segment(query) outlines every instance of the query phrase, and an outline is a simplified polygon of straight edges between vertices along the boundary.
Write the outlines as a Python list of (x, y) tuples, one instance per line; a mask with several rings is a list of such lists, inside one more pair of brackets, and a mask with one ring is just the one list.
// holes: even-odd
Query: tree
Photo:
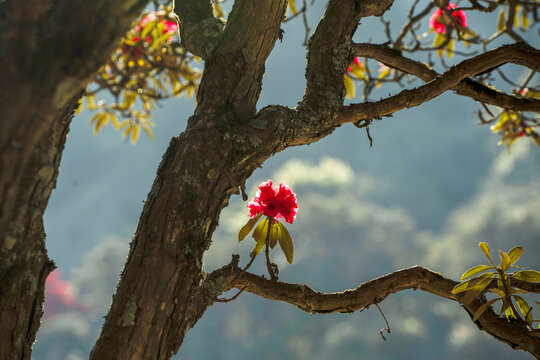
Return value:
[[(421, 267), (401, 270), (362, 285), (357, 290), (343, 294), (319, 294), (302, 285), (287, 284), (240, 270), (238, 259), (210, 274), (203, 273), (201, 259), (209, 246), (221, 211), (231, 195), (241, 192), (245, 200), (244, 183), (251, 173), (270, 156), (289, 147), (312, 143), (332, 133), (336, 127), (349, 123), (368, 129), (371, 122), (403, 109), (419, 105), (451, 89), (484, 104), (490, 119), (508, 144), (523, 136), (539, 142), (534, 128), (538, 120), (523, 113), (540, 111), (537, 89), (527, 83), (514, 85), (519, 89), (511, 95), (482, 84), (503, 65), (510, 62), (531, 69), (531, 76), (538, 71), (538, 51), (523, 41), (514, 28), (516, 13), (536, 20), (537, 3), (509, 1), (501, 4), (472, 0), (469, 7), (457, 8), (447, 7), (445, 2), (427, 3), (421, 12), (413, 6), (401, 33), (386, 44), (355, 43), (351, 39), (363, 17), (384, 15), (394, 1), (329, 0), (326, 11), (308, 43), (305, 97), (295, 109), (274, 105), (255, 111), (267, 58), (281, 34), (280, 27), (289, 1), (236, 1), (225, 26), (214, 15), (211, 1), (195, 0), (176, 4), (184, 48), (206, 61), (197, 96), (197, 107), (184, 132), (171, 140), (147, 199), (114, 300), (91, 359), (168, 359), (178, 350), (186, 333), (225, 290), (235, 288), (296, 305), (310, 312), (349, 312), (377, 303), (394, 291), (415, 287), (459, 302), (474, 316), (480, 308), (487, 309), (474, 322), (497, 339), (540, 358), (540, 339), (524, 320), (510, 322), (486, 307), (484, 295), (476, 293), (472, 300), (450, 292), (457, 283)], [(8, 0), (0, 3), (2, 29), (0, 47), (2, 54), (0, 146), (2, 150), (0, 228), (1, 239), (0, 258), (0, 353), (2, 358), (29, 358), (42, 312), (45, 279), (54, 267), (46, 252), (42, 216), (57, 177), (60, 158), (70, 122), (86, 86), (109, 57), (118, 42), (146, 6), (147, 1), (101, 1), (19, 2)], [(378, 101), (361, 101), (343, 106), (346, 89), (352, 95), (352, 77), (363, 82), (364, 96), (379, 83), (402, 80), (405, 72), (427, 83)], [(514, 43), (488, 50), (492, 38), (484, 40), (472, 33), (459, 15), (461, 10), (487, 12), (505, 9), (494, 38), (507, 35)], [(440, 74), (427, 65), (406, 57), (402, 53), (429, 50), (450, 55), (457, 53), (453, 39), (484, 47), (482, 54), (472, 55)], [(433, 20), (436, 43), (427, 49), (415, 33), (417, 23), (434, 12), (439, 12)], [(375, 79), (358, 56), (378, 60), (386, 66)], [(538, 284), (516, 279), (509, 284), (531, 292), (539, 292)], [(494, 114), (488, 105), (505, 109)]]

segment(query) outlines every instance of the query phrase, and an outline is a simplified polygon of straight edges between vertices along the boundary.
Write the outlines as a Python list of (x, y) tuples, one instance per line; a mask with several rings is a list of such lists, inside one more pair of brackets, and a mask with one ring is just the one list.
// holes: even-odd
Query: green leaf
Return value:
[(491, 307), (491, 305), (497, 301), (501, 300), (500, 298), (496, 298), (488, 301), (478, 308), (473, 317), (472, 321), (475, 322), (487, 309)]
[(379, 79), (382, 79), (388, 76), (390, 72), (390, 68), (388, 67), (384, 68), (379, 74)]
[(517, 314), (515, 314), (511, 306), (509, 306), (510, 304), (508, 303), (508, 307), (506, 308), (505, 313), (507, 317), (513, 317), (517, 319)]
[(279, 222), (275, 221), (273, 221), (271, 226), (269, 244), (272, 249), (275, 247), (279, 238), (282, 234), (281, 227), (279, 226)]
[(490, 249), (487, 243), (483, 242), (480, 242), (479, 245), (480, 248), (485, 255), (491, 263), (492, 259), (491, 261)]
[(477, 277), (460, 283), (455, 286), (452, 291), (453, 294), (457, 294), (464, 291), (479, 290), (483, 290), (488, 286), (495, 274), (493, 273), (486, 273)]
[(469, 269), (462, 275), (461, 280), (463, 280), (471, 276), (475, 275), (479, 273), (487, 270), (492, 269), (492, 267), (488, 265), (478, 265)]
[(142, 39), (146, 39), (146, 37), (151, 30), (153, 30), (159, 20), (156, 19), (154, 20), (149, 21), (143, 29), (140, 37)]
[(278, 222), (276, 223), (279, 224), (281, 232), (282, 233), (278, 240), (281, 248), (286, 257), (287, 261), (292, 264), (293, 256), (294, 252), (292, 239), (288, 231), (283, 224), (282, 224)]
[(515, 279), (533, 283), (540, 283), (540, 272), (533, 270), (524, 270), (515, 273), (511, 276)]
[(446, 47), (446, 50), (447, 56), (449, 59), (453, 57), (454, 51), (454, 40), (452, 39), (450, 39)]
[(500, 311), (501, 315), (502, 313), (506, 313), (507, 309), (511, 306), (510, 305), (509, 301), (503, 298), (502, 299), (502, 303)]
[(296, 5), (294, 0), (288, 0), (288, 6), (294, 16), (297, 12), (297, 10)]
[(522, 255), (524, 251), (523, 247), (521, 246), (515, 246), (509, 251), (508, 255), (510, 259), (512, 265), (519, 260), (519, 259)]
[(514, 296), (514, 297), (520, 310), (523, 315), (523, 317), (528, 325), (532, 324), (533, 317), (532, 319), (532, 313), (528, 304), (525, 299), (519, 296), (515, 295)]
[(344, 79), (345, 86), (346, 90), (346, 96), (351, 99), (353, 99), (355, 96), (355, 86), (353, 81), (349, 75), (345, 74)]
[(528, 30), (528, 29), (530, 25), (530, 21), (524, 8), (524, 11), (522, 11), (521, 20), (522, 24), (522, 28), (526, 30)]
[(255, 229), (252, 235), (252, 236), (255, 240), (257, 242), (254, 250), (256, 254), (260, 253), (266, 244), (266, 239), (268, 232), (268, 223), (269, 221), (267, 216), (266, 218), (261, 221)]
[(500, 31), (504, 30), (505, 26), (506, 14), (504, 9), (501, 9), (501, 10), (498, 15), (497, 24), (497, 30)]
[(502, 290), (498, 288), (491, 288), (486, 291), (494, 293), (496, 294), (502, 298), (505, 298), (506, 296), (505, 292)]
[(238, 240), (239, 242), (243, 240), (251, 231), (255, 225), (260, 219), (263, 213), (259, 213), (255, 218), (251, 218), (241, 229), (239, 232), (238, 236)]
[(524, 294), (529, 293), (525, 290), (521, 289), (511, 289), (510, 292), (511, 295), (518, 294)]
[[(436, 33), (434, 39), (433, 47), (436, 48), (438, 48), (442, 46), (446, 40), (446, 36), (444, 34)], [(444, 48), (440, 48), (442, 49), (437, 49), (436, 52), (439, 58), (443, 58), (442, 57), (444, 53)]]
[(499, 250), (499, 253), (501, 261), (501, 267), (503, 271), (507, 271), (511, 264), (511, 262), (510, 258), (508, 254)]

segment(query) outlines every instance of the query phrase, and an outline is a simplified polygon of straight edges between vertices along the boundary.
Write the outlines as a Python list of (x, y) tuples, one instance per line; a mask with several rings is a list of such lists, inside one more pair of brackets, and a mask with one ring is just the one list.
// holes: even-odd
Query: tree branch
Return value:
[[(470, 78), (465, 78), (452, 89), (460, 95), (472, 98), (480, 102), (518, 111), (540, 111), (540, 100), (536, 99), (512, 96), (499, 91), (482, 84)], [(413, 75), (426, 82), (436, 79), (440, 74), (435, 71), (425, 64), (411, 59), (404, 56), (398, 51), (384, 45), (361, 43), (363, 44), (354, 44), (354, 48), (356, 56), (368, 57), (379, 61), (390, 67), (405, 73)]]
[[(402, 109), (417, 106), (457, 86), (460, 82), (468, 77), (484, 73), (507, 63), (512, 63), (524, 66), (536, 71), (540, 71), (540, 64), (537, 60), (540, 56), (540, 51), (522, 43), (503, 46), (463, 61), (428, 83), (412, 90), (404, 90), (397, 94), (376, 102), (366, 102), (342, 107), (334, 124), (328, 124), (333, 127), (343, 124), (390, 115)], [(535, 110), (540, 111), (540, 103), (536, 102)]]
[[(324, 293), (316, 291), (305, 285), (272, 281), (251, 273), (245, 273), (242, 277), (237, 276), (241, 270), (234, 262), (209, 274), (201, 288), (207, 289), (212, 288), (215, 292), (205, 294), (215, 298), (208, 298), (209, 305), (221, 292), (233, 288), (244, 288), (249, 292), (271, 300), (284, 301), (310, 313), (331, 313), (336, 312), (347, 313), (364, 310), (370, 306), (381, 302), (389, 295), (408, 289), (421, 290), (442, 297), (456, 301), (460, 301), (463, 296), (450, 293), (457, 282), (446, 278), (440, 274), (420, 266), (399, 270), (381, 277), (365, 282), (354, 289), (335, 293)], [(475, 323), (479, 328), (516, 349), (520, 349), (531, 353), (536, 357), (540, 356), (540, 339), (521, 322), (511, 323), (491, 310), (487, 310)], [(486, 300), (483, 296), (467, 304), (461, 304), (471, 317)], [(530, 284), (529, 290), (540, 294), (540, 284)]]

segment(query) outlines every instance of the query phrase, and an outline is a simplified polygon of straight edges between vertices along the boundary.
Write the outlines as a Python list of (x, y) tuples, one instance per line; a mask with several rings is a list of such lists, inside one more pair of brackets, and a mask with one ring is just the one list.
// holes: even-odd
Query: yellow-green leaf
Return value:
[(523, 29), (528, 30), (528, 29), (530, 25), (530, 21), (525, 11), (526, 10), (522, 11), (521, 19), (522, 27)]
[(503, 271), (506, 271), (510, 266), (511, 262), (510, 258), (508, 254), (499, 250), (499, 253), (501, 261), (501, 267)]
[(288, 231), (283, 224), (282, 224), (278, 222), (277, 224), (279, 224), (282, 235), (278, 239), (278, 241), (282, 250), (285, 255), (288, 262), (292, 263), (294, 252), (292, 239)]
[(279, 223), (280, 222), (274, 221), (273, 220), (270, 230), (270, 237), (269, 242), (270, 248), (272, 248), (273, 249), (276, 245), (280, 236), (282, 236), (281, 226), (280, 228)]
[(485, 255), (491, 263), (491, 261), (490, 249), (488, 245), (488, 244), (484, 242), (480, 242), (479, 245), (480, 248)]
[(495, 274), (493, 273), (486, 273), (477, 277), (460, 283), (453, 288), (452, 293), (456, 294), (464, 291), (479, 290), (483, 290), (488, 286)]
[(524, 251), (523, 247), (521, 246), (515, 246), (509, 251), (508, 255), (510, 259), (512, 266), (515, 262), (519, 261), (518, 260), (522, 255)]
[(149, 32), (153, 30), (156, 25), (158, 20), (156, 19), (148, 22), (143, 29), (141, 33), (141, 39), (146, 39), (147, 36)]
[(540, 283), (540, 273), (539, 271), (531, 270), (524, 270), (514, 273), (512, 276), (513, 278), (524, 281), (534, 283)]
[(148, 123), (142, 123), (141, 125), (143, 129), (149, 138), (152, 140), (154, 139), (153, 131), (151, 129)]
[(346, 74), (345, 73), (344, 80), (346, 91), (346, 96), (351, 99), (355, 97), (355, 86), (353, 80)]
[(266, 243), (266, 239), (268, 232), (268, 221), (269, 223), (268, 217), (266, 217), (260, 222), (253, 232), (252, 236), (255, 240), (257, 242), (256, 246), (254, 250), (256, 254), (260, 253), (260, 252), (264, 247)]
[(528, 325), (532, 324), (533, 317), (532, 319), (532, 313), (528, 304), (522, 297), (515, 295), (514, 297), (520, 310), (523, 315), (523, 317)]
[(446, 47), (446, 50), (447, 56), (449, 59), (453, 57), (454, 51), (454, 40), (452, 39), (450, 39)]
[(134, 129), (132, 131), (131, 142), (133, 145), (136, 144), (137, 141), (140, 134), (140, 127), (138, 124), (134, 126), (133, 125)]
[(294, 16), (297, 12), (297, 8), (296, 7), (295, 0), (288, 0), (288, 6)]
[(500, 31), (504, 30), (505, 26), (506, 16), (505, 10), (503, 9), (501, 9), (498, 15), (497, 24), (497, 30)]
[(255, 225), (260, 219), (262, 216), (262, 212), (255, 217), (256, 218), (251, 218), (241, 229), (239, 232), (238, 236), (238, 240), (239, 242), (243, 240), (251, 231)]
[(492, 267), (488, 265), (478, 265), (469, 269), (462, 275), (461, 280), (463, 280), (471, 276), (475, 275), (479, 273), (487, 270), (492, 269)]
[(505, 298), (506, 296), (505, 292), (502, 290), (498, 288), (491, 288), (486, 291), (494, 293), (496, 294), (502, 298)]
[(443, 58), (442, 57), (444, 53), (444, 48), (442, 48), (438, 49), (438, 48), (442, 46), (446, 40), (446, 36), (444, 34), (436, 33), (434, 39), (433, 47), (437, 49), (436, 51), (437, 54), (439, 58)]
[(518, 4), (515, 8), (514, 17), (514, 27), (517, 28), (519, 27), (519, 19), (518, 14), (520, 6)]
[(500, 298), (496, 298), (488, 301), (478, 308), (473, 317), (472, 321), (475, 322), (487, 309), (491, 307), (491, 305), (497, 301), (501, 300)]

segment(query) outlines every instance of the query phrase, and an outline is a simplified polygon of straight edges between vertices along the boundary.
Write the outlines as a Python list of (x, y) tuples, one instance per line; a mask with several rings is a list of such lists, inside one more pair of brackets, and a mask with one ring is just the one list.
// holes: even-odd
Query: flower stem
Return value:
[(272, 217), (268, 217), (269, 224), (268, 226), (268, 230), (266, 238), (266, 241), (265, 252), (267, 269), (271, 278), (271, 280), (277, 280), (277, 278), (272, 267), (272, 265), (269, 258), (270, 236), (271, 236), (271, 228), (273, 224), (274, 219)]

